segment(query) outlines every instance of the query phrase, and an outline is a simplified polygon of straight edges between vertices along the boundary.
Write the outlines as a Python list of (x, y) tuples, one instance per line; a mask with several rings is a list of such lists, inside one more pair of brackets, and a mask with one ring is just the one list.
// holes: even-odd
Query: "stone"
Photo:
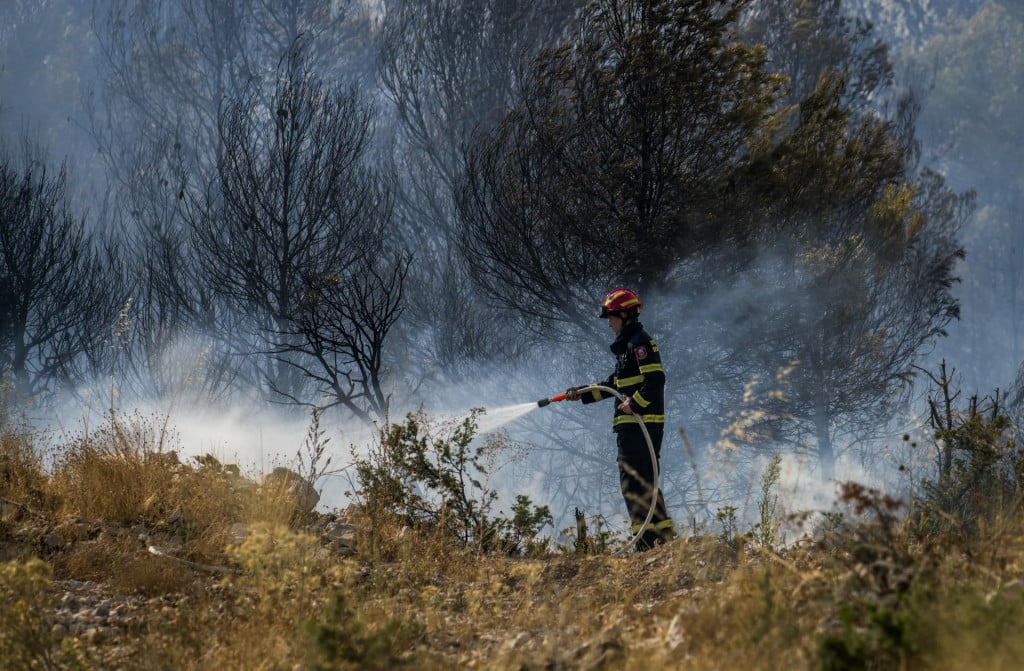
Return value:
[(263, 483), (264, 488), (268, 488), (275, 493), (282, 493), (292, 500), (299, 511), (307, 513), (312, 511), (320, 500), (320, 494), (308, 481), (293, 471), (284, 467), (277, 467), (269, 474), (264, 476)]
[(324, 537), (331, 541), (339, 542), (349, 545), (354, 546), (356, 529), (353, 525), (338, 521), (335, 521), (328, 524), (323, 533)]
[(54, 532), (66, 541), (81, 541), (89, 538), (89, 527), (85, 522), (75, 519), (69, 519), (55, 528)]
[(249, 525), (240, 522), (236, 522), (229, 528), (229, 535), (234, 543), (240, 544), (246, 540), (250, 533)]
[(10, 524), (19, 521), (22, 515), (22, 506), (13, 502), (0, 499), (0, 521)]
[(355, 538), (356, 530), (353, 525), (340, 521), (336, 520), (328, 523), (322, 532), (322, 537), (329, 542), (333, 550), (343, 556), (353, 556), (356, 552), (356, 547)]

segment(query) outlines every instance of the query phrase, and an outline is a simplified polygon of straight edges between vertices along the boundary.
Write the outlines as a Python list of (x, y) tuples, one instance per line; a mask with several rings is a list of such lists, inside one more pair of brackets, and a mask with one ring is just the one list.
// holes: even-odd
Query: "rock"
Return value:
[(175, 535), (163, 534), (156, 538), (151, 539), (160, 550), (166, 554), (173, 555), (180, 554), (184, 549), (184, 542), (179, 536)]
[(256, 483), (249, 479), (238, 474), (229, 473), (227, 476), (227, 482), (234, 492), (247, 492), (257, 487)]
[(51, 531), (43, 537), (43, 542), (46, 547), (50, 549), (61, 549), (65, 543), (64, 539), (55, 531)]
[(338, 521), (335, 521), (328, 524), (323, 533), (324, 537), (330, 540), (354, 546), (355, 534), (356, 530), (353, 525)]
[(249, 526), (244, 523), (238, 522), (231, 525), (229, 530), (229, 534), (233, 542), (237, 544), (243, 543), (250, 534)]
[(57, 526), (54, 530), (61, 538), (68, 542), (72, 542), (86, 540), (89, 536), (89, 526), (83, 521), (75, 519), (70, 519)]
[(22, 515), (22, 506), (13, 502), (0, 499), (0, 522), (11, 524), (19, 521)]
[(322, 537), (329, 542), (332, 549), (343, 556), (350, 556), (356, 554), (355, 535), (355, 527), (350, 524), (338, 521), (332, 521), (326, 526), (322, 532)]
[(263, 483), (264, 488), (269, 488), (272, 492), (283, 494), (293, 501), (298, 511), (306, 513), (311, 512), (316, 506), (320, 498), (319, 492), (305, 479), (293, 471), (284, 467), (277, 467), (269, 474), (264, 476)]
[(106, 638), (105, 633), (103, 630), (97, 627), (91, 627), (86, 629), (83, 637), (89, 644), (94, 646), (100, 644)]
[(179, 457), (176, 451), (170, 450), (171, 451), (152, 453), (149, 455), (156, 463), (161, 464), (167, 467), (173, 467), (181, 464)]

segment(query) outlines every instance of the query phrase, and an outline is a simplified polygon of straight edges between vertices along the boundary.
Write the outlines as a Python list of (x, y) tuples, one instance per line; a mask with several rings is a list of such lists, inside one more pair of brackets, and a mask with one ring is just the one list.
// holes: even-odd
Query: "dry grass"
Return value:
[(0, 498), (10, 506), (22, 506), (42, 503), (42, 493), (46, 478), (43, 471), (41, 458), (32, 445), (31, 435), (0, 422)]
[[(286, 491), (258, 487), (217, 462), (178, 464), (157, 424), (132, 417), (67, 442), (51, 474), (44, 473), (28, 435), (0, 437), (3, 497), (25, 505), (5, 525), (0, 544), (22, 543), (36, 558), (0, 563), (0, 591), (5, 595), (4, 626), (23, 635), (0, 637), (0, 659), (26, 660), (30, 668), (177, 669), (434, 669), (473, 668), (507, 670), (668, 668), (673, 669), (916, 669), (1018, 668), (1024, 647), (1016, 633), (1024, 622), (1024, 527), (1018, 514), (999, 518), (971, 545), (914, 535), (912, 525), (892, 515), (867, 489), (851, 489), (862, 518), (816, 541), (778, 553), (715, 537), (689, 537), (640, 555), (617, 557), (556, 552), (538, 560), (478, 554), (440, 532), (405, 528), (386, 511), (352, 510), (358, 555), (341, 557), (313, 533), (313, 517), (298, 515)], [(144, 597), (135, 623), (79, 650), (49, 630), (55, 595), (42, 587), (54, 579), (96, 580), (107, 594)], [(232, 570), (219, 574), (147, 553), (147, 542), (173, 548), (175, 556)], [(241, 523), (248, 534), (242, 543), (231, 532)], [(60, 542), (37, 542), (53, 533)]]

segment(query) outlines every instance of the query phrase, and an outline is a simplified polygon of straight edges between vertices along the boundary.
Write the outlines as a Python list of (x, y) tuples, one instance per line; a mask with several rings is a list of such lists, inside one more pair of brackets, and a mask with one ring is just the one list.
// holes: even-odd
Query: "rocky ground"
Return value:
[[(201, 595), (204, 609), (217, 602), (217, 594), (228, 592), (224, 578), (242, 573), (238, 565), (230, 560), (229, 551), (214, 552), (220, 562), (195, 560), (197, 542), (190, 538), (190, 515), (180, 506), (161, 514), (140, 515), (148, 522), (113, 521), (69, 515), (57, 520), (53, 504), (41, 495), (32, 504), (0, 497), (0, 563), (42, 559), (51, 569), (49, 612), (44, 615), (49, 637), (55, 644), (72, 640), (79, 649), (88, 650), (89, 668), (133, 668), (129, 661), (141, 637), (150, 637), (166, 622), (169, 626), (180, 620), (180, 610)], [(319, 496), (299, 475), (280, 467), (257, 484), (230, 471), (232, 490), (265, 488), (283, 492), (276, 502), (293, 510), (302, 520), (302, 533), (317, 540), (320, 552), (339, 561), (355, 556), (355, 527), (341, 513), (314, 513)], [(234, 521), (221, 535), (227, 549), (239, 547), (250, 534), (250, 525)], [(195, 473), (189, 466), (174, 465), (185, 476)], [(152, 510), (156, 504), (146, 501), (142, 508)]]
[[(393, 608), (415, 619), (417, 609), (438, 608), (443, 618), (434, 621), (419, 641), (433, 669), (452, 663), (489, 669), (496, 660), (532, 648), (552, 647), (545, 655), (559, 668), (587, 667), (622, 651), (602, 637), (585, 636), (563, 649), (523, 608), (538, 607), (537, 617), (555, 617), (567, 595), (606, 603), (608, 595), (596, 596), (612, 571), (619, 575), (616, 590), (629, 590), (634, 609), (653, 617), (667, 600), (699, 603), (707, 584), (721, 580), (724, 563), (735, 561), (735, 552), (714, 539), (700, 544), (695, 538), (631, 557), (553, 555), (537, 560), (493, 559), (477, 563), (470, 555), (429, 568), (431, 559), (422, 552), (404, 561), (375, 562), (361, 558), (355, 545), (356, 529), (341, 513), (311, 514), (304, 531), (316, 539), (320, 565), (347, 564), (350, 583), (356, 575), (353, 591), (369, 601), (394, 600)], [(183, 621), (194, 605), (201, 607), (206, 626), (228, 625), (243, 609), (241, 592), (233, 581), (244, 569), (228, 556), (220, 564), (189, 560), (180, 511), (172, 511), (154, 524), (121, 524), (70, 517), (55, 524), (30, 508), (5, 501), (0, 560), (40, 557), (52, 566), (51, 597), (46, 622), (54, 644), (74, 641), (88, 668), (137, 669), (140, 646), (151, 646), (164, 636), (180, 639)], [(237, 522), (230, 528), (232, 546), (244, 543), (251, 529)], [(484, 610), (496, 622), (470, 634)], [(686, 570), (678, 570), (681, 551), (692, 555)], [(679, 627), (679, 612), (668, 630)]]

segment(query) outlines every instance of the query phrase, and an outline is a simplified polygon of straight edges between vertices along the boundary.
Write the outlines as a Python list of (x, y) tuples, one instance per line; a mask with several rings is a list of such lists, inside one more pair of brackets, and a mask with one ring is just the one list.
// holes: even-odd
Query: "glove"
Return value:
[(571, 401), (575, 401), (580, 400), (581, 396), (579, 388), (575, 387), (568, 387), (566, 390), (566, 399)]

